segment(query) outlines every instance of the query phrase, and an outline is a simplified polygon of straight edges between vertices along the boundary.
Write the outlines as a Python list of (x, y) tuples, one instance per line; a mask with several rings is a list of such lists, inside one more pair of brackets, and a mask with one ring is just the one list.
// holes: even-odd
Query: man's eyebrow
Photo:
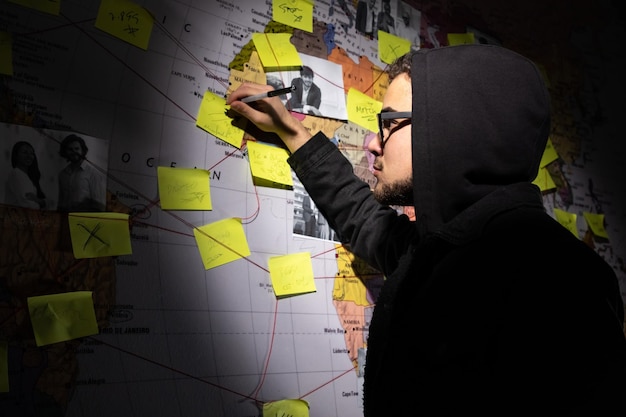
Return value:
[(396, 110), (392, 107), (388, 107), (390, 106), (384, 108), (381, 110), (381, 114), (383, 112), (396, 112)]

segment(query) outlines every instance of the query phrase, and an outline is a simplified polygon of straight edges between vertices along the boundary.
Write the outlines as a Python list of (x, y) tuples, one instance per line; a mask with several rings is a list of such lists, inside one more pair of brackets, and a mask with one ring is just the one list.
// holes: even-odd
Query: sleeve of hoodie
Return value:
[(406, 250), (408, 244), (416, 234), (416, 228), (406, 215), (399, 215), (394, 209), (377, 203), (368, 185), (354, 174), (353, 166), (321, 131), (315, 135), (304, 145), (289, 157), (288, 162), (319, 209), (344, 244), (349, 244), (350, 251), (385, 274), (390, 273), (397, 265), (398, 259)]

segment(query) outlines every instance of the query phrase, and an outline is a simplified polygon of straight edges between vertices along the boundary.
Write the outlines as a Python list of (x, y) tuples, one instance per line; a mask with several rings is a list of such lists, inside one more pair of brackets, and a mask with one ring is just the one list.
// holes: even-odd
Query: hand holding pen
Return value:
[(264, 93), (248, 96), (240, 100), (245, 103), (248, 103), (270, 97), (278, 96), (289, 93), (294, 92), (296, 88), (294, 84), (294, 86), (274, 90)]
[(267, 98), (271, 98), (294, 91), (293, 86), (285, 89), (268, 90), (270, 86), (246, 82), (244, 82), (227, 97), (226, 102), (232, 110), (251, 122), (263, 131), (277, 134), (290, 151), (293, 152), (305, 143), (312, 135), (300, 121), (287, 108), (281, 100), (264, 100)]

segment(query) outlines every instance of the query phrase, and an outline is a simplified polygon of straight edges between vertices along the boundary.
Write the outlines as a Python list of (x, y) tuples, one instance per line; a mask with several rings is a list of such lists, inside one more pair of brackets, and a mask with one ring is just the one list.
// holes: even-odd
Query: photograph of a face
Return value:
[(299, 54), (302, 62), (302, 67), (296, 71), (289, 71), (271, 72), (266, 75), (268, 84), (273, 85), (275, 89), (292, 86), (296, 88), (291, 93), (280, 97), (288, 109), (294, 112), (304, 114), (330, 118), (347, 121), (346, 92), (344, 88), (342, 66), (327, 60), (304, 54)]

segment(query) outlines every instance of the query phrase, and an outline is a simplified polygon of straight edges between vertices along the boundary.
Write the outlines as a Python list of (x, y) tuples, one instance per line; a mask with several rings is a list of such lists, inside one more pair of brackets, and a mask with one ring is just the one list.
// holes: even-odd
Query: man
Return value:
[[(355, 176), (351, 165), (321, 132), (312, 136), (276, 99), (265, 99), (250, 107), (239, 100), (270, 88), (246, 83), (226, 99), (231, 108), (264, 131), (278, 134), (291, 153), (288, 161), (318, 208), (354, 254), (380, 269), (387, 277), (376, 303), (369, 331), (364, 382), (364, 416), (626, 416), (626, 340), (624, 336), (624, 308), (614, 271), (592, 250), (545, 212), (540, 191), (533, 183), (550, 131), (550, 98), (537, 67), (530, 60), (499, 46), (474, 44), (415, 51), (398, 60), (389, 69), (390, 82), (379, 117), (380, 135), (367, 146), (375, 156), (373, 168), (378, 181), (373, 191)], [(388, 205), (414, 205), (416, 221), (399, 214)]]
[(391, 9), (390, 0), (382, 0), (382, 9), (379, 13), (377, 19), (377, 24), (378, 30), (386, 32), (391, 34), (396, 35), (395, 26), (395, 20), (391, 13)]
[(376, 18), (377, 14), (376, 7), (376, 0), (359, 0), (357, 4), (356, 18), (355, 23), (355, 28), (361, 33), (370, 37), (374, 37), (374, 32), (377, 28), (376, 23)]
[(399, 19), (396, 25), (396, 36), (406, 39), (411, 41), (411, 49), (419, 49), (420, 45), (419, 31), (417, 27), (419, 24), (419, 18), (418, 20), (418, 24), (414, 25), (411, 21), (411, 14), (406, 5), (401, 14), (401, 19)]
[(64, 138), (60, 145), (59, 154), (68, 161), (68, 165), (59, 173), (59, 197), (58, 210), (66, 212), (95, 212), (104, 211), (106, 200), (106, 178), (86, 160), (88, 148), (83, 138), (74, 134), (70, 134)]
[(314, 73), (312, 69), (305, 65), (300, 69), (300, 77), (292, 79), (291, 86), (296, 88), (291, 92), (291, 96), (287, 103), (287, 107), (293, 111), (306, 114), (321, 116), (321, 112), (319, 110), (321, 103), (321, 89), (313, 81), (314, 77)]

